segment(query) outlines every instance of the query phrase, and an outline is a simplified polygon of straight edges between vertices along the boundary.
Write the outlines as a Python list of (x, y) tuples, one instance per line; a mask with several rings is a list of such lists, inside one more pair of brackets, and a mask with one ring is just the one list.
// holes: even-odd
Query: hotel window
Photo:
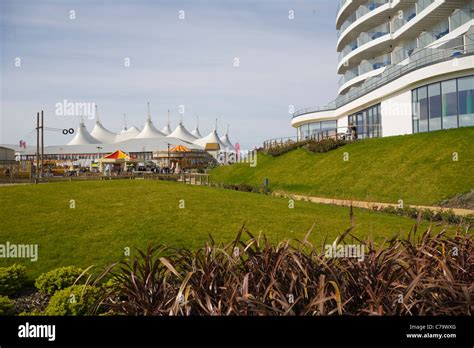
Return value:
[(440, 84), (436, 83), (428, 86), (429, 104), (429, 130), (432, 131), (441, 129), (441, 95)]
[(335, 130), (337, 127), (337, 120), (330, 120), (332, 121), (327, 121), (315, 122), (303, 125), (299, 127), (298, 128), (298, 139), (302, 140), (305, 139), (309, 138), (311, 135), (319, 133), (323, 131), (330, 130)]
[(412, 111), (413, 133), (455, 128), (465, 126), (474, 126), (474, 76), (467, 77), (449, 80), (425, 86), (412, 90)]
[(416, 89), (412, 91), (412, 121), (413, 133), (418, 133), (419, 131), (419, 117), (418, 102), (418, 98), (417, 91)]
[(369, 108), (361, 111), (355, 114), (348, 117), (349, 130), (350, 132), (352, 127), (355, 127), (356, 133), (356, 137), (359, 139), (379, 137), (381, 136), (380, 113), (380, 104), (379, 104)]
[(443, 81), (441, 85), (442, 97), (442, 118), (443, 122), (442, 129), (457, 128), (458, 126), (458, 119), (457, 117), (458, 113), (457, 90), (456, 84), (456, 80)]
[(467, 77), (458, 79), (458, 90), (459, 112), (459, 126), (473, 126), (474, 124), (474, 76)]
[(419, 126), (419, 130), (420, 132), (424, 132), (428, 131), (428, 107), (427, 86), (418, 89), (418, 94)]

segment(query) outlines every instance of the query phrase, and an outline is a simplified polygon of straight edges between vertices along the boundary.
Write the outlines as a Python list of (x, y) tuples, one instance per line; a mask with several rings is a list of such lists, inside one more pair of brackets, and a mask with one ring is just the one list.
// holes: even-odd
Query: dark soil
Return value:
[(17, 315), (23, 312), (29, 313), (34, 312), (38, 313), (44, 311), (50, 300), (50, 295), (45, 294), (41, 293), (35, 288), (29, 288), (23, 290), (11, 297), (15, 303), (15, 311)]
[(470, 192), (462, 194), (457, 195), (449, 199), (443, 201), (438, 204), (442, 207), (451, 208), (474, 209), (474, 190), (471, 190)]

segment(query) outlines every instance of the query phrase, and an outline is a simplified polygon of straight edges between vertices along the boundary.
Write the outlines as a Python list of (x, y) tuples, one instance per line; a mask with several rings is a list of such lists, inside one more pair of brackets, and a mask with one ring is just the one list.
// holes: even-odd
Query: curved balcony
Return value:
[(386, 66), (381, 66), (367, 72), (363, 73), (348, 80), (343, 83), (340, 87), (338, 91), (338, 94), (342, 94), (347, 92), (350, 88), (360, 83), (364, 82), (367, 78), (379, 75), (383, 73), (386, 68)]
[(384, 48), (388, 47), (390, 45), (388, 44), (392, 39), (392, 34), (389, 32), (375, 32), (366, 39), (361, 40), (361, 44), (354, 50), (341, 59), (338, 65), (337, 70), (339, 74), (341, 74), (355, 65), (351, 64), (351, 60), (356, 61), (357, 63), (365, 59), (370, 59), (370, 57), (376, 56), (382, 52)]
[[(401, 0), (394, 0), (393, 3), (388, 2), (384, 3), (379, 3), (378, 7), (374, 5), (374, 8), (361, 6), (357, 12), (355, 12), (355, 20), (344, 27), (345, 22), (338, 33), (338, 39), (336, 49), (339, 51), (351, 41), (357, 38), (360, 33), (387, 22), (387, 18), (396, 12), (396, 8), (400, 3)], [(365, 9), (367, 10), (360, 11), (360, 9)]]
[[(418, 10), (414, 13), (411, 3), (403, 3), (407, 8), (404, 17), (400, 20), (393, 20), (389, 23), (391, 27), (390, 30), (391, 34), (389, 40), (384, 40), (383, 44), (380, 43), (380, 37), (376, 40), (378, 44), (370, 44), (370, 37), (367, 39), (367, 33), (362, 33), (357, 39), (357, 49), (351, 51), (345, 50), (338, 65), (338, 73), (341, 74), (354, 66), (357, 62), (367, 58), (371, 55), (376, 55), (389, 47), (397, 45), (400, 41), (417, 37), (428, 28), (433, 27), (441, 18), (445, 18), (451, 16), (454, 10), (469, 4), (469, 0), (435, 0), (434, 2), (426, 3), (422, 6), (417, 4)], [(436, 39), (440, 39), (446, 32), (440, 31), (437, 35)], [(370, 51), (365, 52), (366, 49)]]
[(362, 1), (364, 0), (340, 0), (338, 7), (336, 18), (336, 29), (339, 29), (344, 22), (350, 15), (352, 13), (356, 10), (360, 3), (364, 2)]
[(320, 107), (312, 107), (296, 111), (292, 117), (298, 119), (291, 122), (296, 123), (303, 122), (307, 119), (311, 119), (311, 116), (303, 117), (305, 115), (316, 113), (321, 113), (321, 116), (325, 115), (334, 117), (337, 109), (350, 103), (390, 83), (407, 74), (413, 73), (422, 68), (435, 64), (449, 61), (453, 59), (459, 59), (474, 56), (474, 34), (464, 35), (464, 45), (456, 45), (459, 41), (457, 37), (447, 40), (438, 43), (438, 47), (444, 47), (455, 46), (445, 49), (428, 47), (414, 53), (406, 64), (402, 65), (391, 65), (385, 68), (379, 78), (365, 80), (361, 86), (352, 88), (348, 93), (340, 96), (326, 106)]

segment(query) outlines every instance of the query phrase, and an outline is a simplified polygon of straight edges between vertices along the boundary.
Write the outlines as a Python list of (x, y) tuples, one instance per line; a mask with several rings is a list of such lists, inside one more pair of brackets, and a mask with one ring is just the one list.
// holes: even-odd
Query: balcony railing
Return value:
[[(359, 6), (359, 7), (341, 26), (340, 30), (338, 31), (337, 35), (338, 39), (342, 33), (352, 24), (367, 14), (375, 10), (379, 7), (389, 2), (388, 0), (370, 0), (365, 3)], [(337, 14), (338, 12), (339, 14), (339, 8), (338, 10)]]
[(363, 32), (359, 35), (357, 39), (351, 42), (346, 46), (344, 48), (341, 52), (339, 56), (339, 62), (351, 52), (360, 47), (366, 44), (383, 36), (390, 34), (390, 27), (389, 23), (385, 23), (374, 28), (368, 32)]
[[(466, 44), (447, 49), (431, 48), (425, 48), (415, 53), (410, 57), (410, 61), (405, 65), (391, 65), (376, 79), (366, 80), (361, 86), (352, 88), (347, 94), (341, 95), (332, 102), (325, 106), (321, 107), (312, 107), (296, 111), (292, 117), (297, 117), (305, 114), (324, 111), (334, 110), (351, 102), (395, 80), (404, 75), (417, 70), (426, 66), (445, 61), (466, 56), (474, 55), (474, 34), (464, 36)], [(453, 41), (459, 38), (455, 38), (439, 43), (447, 46)]]

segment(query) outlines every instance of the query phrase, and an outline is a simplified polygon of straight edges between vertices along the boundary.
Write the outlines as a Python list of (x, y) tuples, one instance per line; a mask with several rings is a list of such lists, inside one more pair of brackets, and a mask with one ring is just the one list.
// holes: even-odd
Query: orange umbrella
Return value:
[(181, 145), (178, 145), (176, 146), (171, 149), (170, 148), (170, 152), (190, 152), (191, 150), (186, 147)]
[(127, 154), (120, 150), (118, 150), (110, 154), (105, 156), (104, 159), (129, 159), (129, 156)]

